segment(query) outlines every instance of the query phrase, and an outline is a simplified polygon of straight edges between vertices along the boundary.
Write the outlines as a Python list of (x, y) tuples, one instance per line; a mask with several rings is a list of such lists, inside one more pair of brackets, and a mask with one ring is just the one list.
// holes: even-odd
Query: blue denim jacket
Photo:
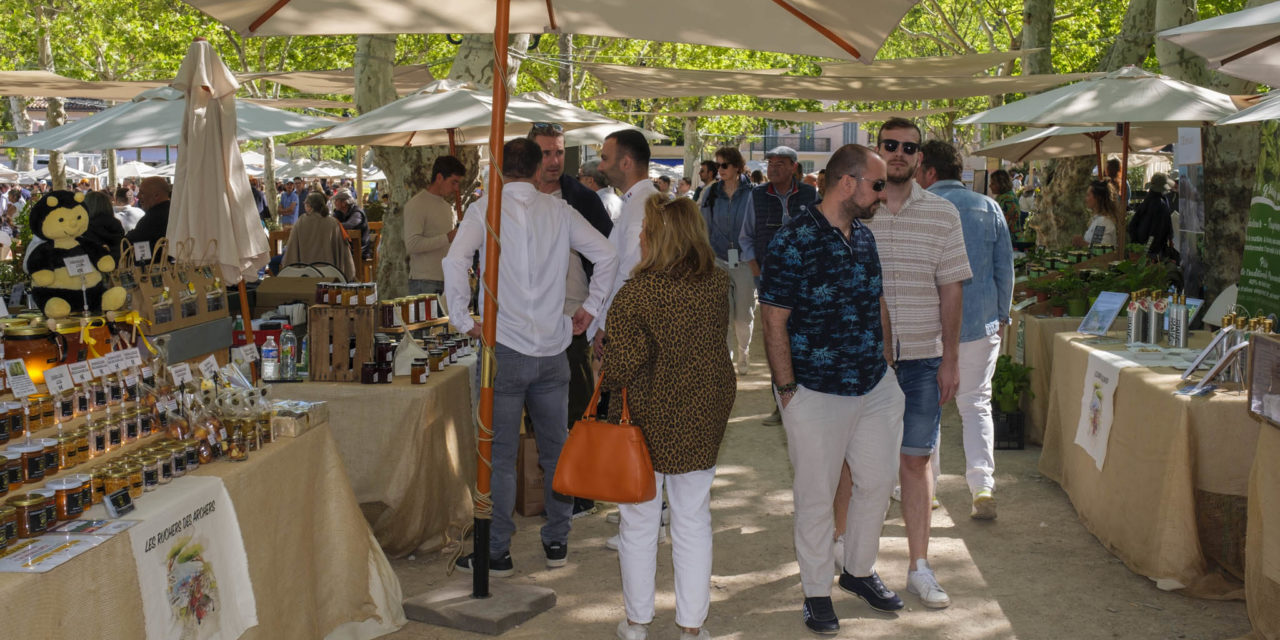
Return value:
[(929, 191), (950, 201), (959, 211), (972, 277), (963, 283), (963, 314), (960, 341), (967, 342), (986, 338), (998, 331), (1001, 324), (1008, 324), (1014, 279), (1011, 240), (1002, 209), (993, 199), (973, 191), (957, 180), (941, 180), (930, 186)]
[(708, 231), (708, 237), (716, 257), (726, 261), (729, 249), (739, 249), (739, 262), (744, 260), (739, 242), (740, 233), (748, 213), (753, 207), (753, 189), (748, 177), (744, 174), (739, 177), (739, 185), (731, 199), (725, 195), (723, 183), (718, 181), (711, 185), (711, 192), (703, 203), (701, 209)]

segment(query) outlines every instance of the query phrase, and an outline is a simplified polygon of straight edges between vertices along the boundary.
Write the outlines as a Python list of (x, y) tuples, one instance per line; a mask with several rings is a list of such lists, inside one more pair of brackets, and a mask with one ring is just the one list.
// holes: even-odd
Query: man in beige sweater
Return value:
[(437, 158), (432, 168), (431, 181), (427, 189), (411, 198), (404, 206), (404, 241), (410, 264), (408, 288), (410, 294), (443, 293), (443, 274), (441, 262), (447, 253), (455, 234), (455, 217), (453, 205), (458, 195), (461, 181), (466, 174), (466, 167), (454, 156), (445, 155)]

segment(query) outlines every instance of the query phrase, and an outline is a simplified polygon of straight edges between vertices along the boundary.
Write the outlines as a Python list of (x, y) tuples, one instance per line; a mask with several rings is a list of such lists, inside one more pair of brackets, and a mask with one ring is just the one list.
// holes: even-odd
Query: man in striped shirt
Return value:
[(962, 285), (971, 275), (958, 210), (948, 201), (921, 188), (913, 179), (920, 162), (921, 130), (907, 119), (895, 118), (884, 123), (879, 131), (877, 152), (887, 161), (886, 199), (878, 214), (866, 223), (875, 236), (882, 269), (883, 285), (893, 331), (892, 349), (898, 380), (906, 399), (899, 474), (903, 516), (907, 532), (910, 561), (907, 590), (919, 596), (926, 607), (943, 608), (950, 605), (950, 598), (938, 583), (927, 561), (933, 487), (930, 458), (938, 443), (942, 405), (952, 400), (958, 387), (958, 349), (962, 315)]

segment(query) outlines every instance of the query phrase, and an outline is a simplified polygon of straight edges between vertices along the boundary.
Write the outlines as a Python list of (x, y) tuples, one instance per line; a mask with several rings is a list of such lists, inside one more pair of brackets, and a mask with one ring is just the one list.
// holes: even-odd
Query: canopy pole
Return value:
[(1096, 158), (1097, 157), (1099, 177), (1100, 179), (1104, 174), (1105, 166), (1104, 157), (1101, 148), (1101, 139), (1105, 134), (1096, 132), (1087, 134), (1094, 142)]
[(473, 598), (489, 598), (489, 548), (492, 511), (491, 488), (494, 389), (493, 385), (496, 372), (495, 354), (499, 255), (500, 219), (503, 184), (501, 174), (507, 101), (507, 45), (509, 34), (510, 0), (498, 0), (494, 36), (494, 65), (490, 139), (490, 170), (486, 218), (488, 230), (485, 243), (485, 261), (483, 273), (483, 288), (481, 386), (480, 392), (477, 478), (474, 521), (475, 529), (474, 541)]
[(1119, 198), (1120, 204), (1116, 213), (1116, 226), (1117, 248), (1122, 256), (1127, 256), (1125, 214), (1128, 202), (1127, 191), (1127, 173), (1129, 161), (1131, 124), (1125, 121), (1122, 125), (1122, 142)]
[[(449, 155), (456, 158), (456, 129), (450, 127), (447, 131), (449, 143)], [(460, 221), (462, 214), (462, 198), (461, 189), (455, 196), (454, 209), (455, 221)]]
[[(244, 277), (241, 277), (237, 284), (243, 325), (247, 345), (255, 345), (256, 350), (255, 340), (252, 327), (252, 318), (250, 314), (250, 308), (247, 295)], [(259, 377), (257, 369), (250, 365), (250, 369), (253, 382), (258, 382)]]

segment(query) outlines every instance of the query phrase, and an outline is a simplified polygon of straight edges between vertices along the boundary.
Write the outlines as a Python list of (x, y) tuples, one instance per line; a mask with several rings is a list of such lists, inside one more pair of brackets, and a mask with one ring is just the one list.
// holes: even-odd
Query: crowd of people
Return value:
[[(909, 547), (907, 588), (925, 607), (944, 608), (951, 602), (928, 560), (941, 406), (954, 398), (960, 409), (973, 518), (996, 518), (991, 380), (1010, 310), (1014, 271), (1008, 209), (961, 183), (961, 157), (949, 143), (923, 140), (915, 124), (895, 118), (881, 128), (875, 148), (846, 144), (817, 175), (805, 175), (792, 148), (770, 149), (762, 181), (754, 183), (737, 148), (723, 147), (698, 167), (697, 181), (649, 178), (650, 148), (640, 134), (623, 130), (607, 136), (597, 160), (582, 165), (576, 179), (565, 174), (563, 131), (546, 123), (504, 146), (497, 324), (492, 484), (493, 515), (487, 565), (492, 576), (513, 576), (516, 562), (511, 553), (519, 431), (527, 414), (545, 480), (546, 521), (539, 531), (548, 568), (567, 564), (572, 520), (596, 510), (592, 502), (559, 495), (550, 488), (563, 443), (600, 381), (608, 414), (616, 420), (626, 402), (650, 449), (658, 495), (644, 503), (618, 505), (619, 533), (607, 543), (619, 553), (626, 615), (615, 631), (622, 640), (646, 639), (653, 616), (659, 531), (669, 522), (675, 571), (676, 623), (685, 638), (706, 638), (712, 568), (711, 487), (739, 376), (751, 372), (753, 322), (759, 304), (777, 411), (764, 423), (783, 426), (794, 472), (795, 548), (804, 594), (800, 609), (807, 629), (834, 634), (840, 625), (830, 596), (835, 585), (882, 611), (900, 611), (905, 603), (875, 572), (881, 530), (891, 497), (901, 500)], [(479, 338), (485, 328), (471, 317), (470, 268), (485, 250), (487, 195), (474, 202), (456, 226), (452, 204), (467, 167), (447, 155), (433, 165), (429, 188), (405, 205), (412, 290), (442, 292), (456, 328)], [(456, 561), (462, 571), (477, 569), (473, 552)]]
[[(85, 206), (90, 216), (90, 227), (87, 236), (109, 248), (113, 256), (118, 260), (123, 240), (128, 240), (129, 244), (145, 241), (155, 244), (166, 232), (168, 217), (168, 203), (171, 189), (165, 178), (151, 177), (136, 181), (127, 178), (114, 190), (94, 190), (86, 180), (74, 185), (76, 191), (86, 194)], [(33, 236), (25, 247), (18, 246), (23, 229), (20, 216), (30, 203), (50, 192), (51, 187), (47, 180), (40, 180), (30, 185), (0, 184), (0, 259), (24, 252), (42, 240)]]

